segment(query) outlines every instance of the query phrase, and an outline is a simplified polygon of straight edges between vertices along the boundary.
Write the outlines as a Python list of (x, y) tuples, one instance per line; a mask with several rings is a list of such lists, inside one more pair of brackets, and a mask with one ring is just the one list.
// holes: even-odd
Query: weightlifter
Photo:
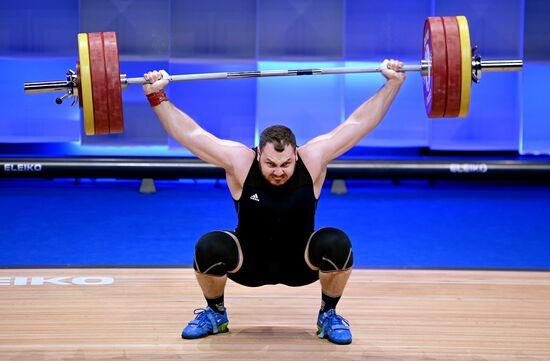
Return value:
[(194, 259), (195, 274), (208, 306), (195, 310), (196, 317), (183, 329), (182, 338), (192, 339), (228, 331), (228, 317), (224, 302), (224, 289), (228, 278), (242, 285), (254, 287), (270, 284), (284, 284), (290, 286), (303, 286), (319, 280), (321, 285), (321, 305), (317, 319), (317, 335), (337, 344), (349, 344), (353, 340), (348, 321), (336, 313), (335, 308), (343, 293), (353, 265), (353, 254), (350, 240), (344, 231), (334, 228), (314, 229), (315, 212), (325, 178), (328, 163), (350, 149), (379, 124), (388, 110), (405, 79), (405, 73), (395, 71), (403, 68), (403, 63), (395, 60), (382, 62), (382, 74), (388, 80), (380, 90), (356, 109), (346, 120), (329, 133), (317, 137), (298, 147), (291, 129), (281, 125), (270, 126), (261, 133), (259, 146), (252, 149), (238, 142), (220, 139), (201, 128), (196, 122), (170, 102), (163, 90), (168, 83), (168, 74), (164, 71), (152, 71), (143, 76), (148, 83), (142, 87), (154, 111), (169, 134), (199, 158), (224, 169), (228, 185), (238, 216), (238, 224), (235, 231), (212, 231), (201, 237), (196, 244)]

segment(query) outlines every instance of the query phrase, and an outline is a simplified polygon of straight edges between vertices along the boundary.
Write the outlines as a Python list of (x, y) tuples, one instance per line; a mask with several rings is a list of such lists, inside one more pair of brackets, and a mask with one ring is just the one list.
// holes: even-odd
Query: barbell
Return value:
[[(404, 65), (402, 71), (420, 71), (422, 75), (425, 109), (429, 118), (466, 117), (469, 110), (471, 86), (472, 81), (479, 83), (482, 71), (518, 71), (522, 69), (523, 60), (481, 60), (477, 47), (471, 48), (468, 22), (464, 16), (427, 17), (424, 24), (421, 64), (417, 65)], [(120, 133), (124, 128), (122, 100), (122, 90), (127, 88), (129, 84), (146, 84), (144, 77), (130, 78), (120, 72), (117, 37), (115, 32), (78, 33), (79, 61), (76, 62), (76, 71), (68, 70), (65, 80), (40, 82), (28, 82), (24, 84), (25, 93), (64, 92), (66, 93), (55, 101), (60, 104), (67, 98), (75, 97), (83, 111), (85, 135)], [(167, 80), (172, 82), (262, 77), (369, 73), (382, 71), (379, 66), (362, 66), (309, 69), (250, 71), (173, 75)]]

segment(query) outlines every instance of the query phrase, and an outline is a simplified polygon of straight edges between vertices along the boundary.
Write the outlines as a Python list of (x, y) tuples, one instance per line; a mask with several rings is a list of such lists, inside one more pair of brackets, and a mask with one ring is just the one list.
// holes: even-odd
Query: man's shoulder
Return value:
[(240, 148), (235, 150), (234, 158), (235, 156), (234, 162), (236, 166), (239, 166), (239, 168), (246, 168), (246, 172), (249, 169), (256, 156), (256, 154), (255, 150), (250, 148), (244, 147)]
[(306, 144), (306, 145), (297, 148), (298, 155), (302, 160), (306, 167), (322, 167), (323, 163), (322, 155), (313, 148), (315, 147), (311, 147)]
[(233, 152), (232, 169), (225, 171), (228, 173), (238, 181), (238, 183), (243, 184), (246, 177), (248, 173), (255, 158), (256, 154), (254, 150), (250, 148), (240, 147)]
[(319, 176), (323, 174), (326, 169), (326, 165), (323, 160), (321, 154), (315, 151), (314, 147), (309, 147), (307, 144), (298, 148), (298, 157), (300, 158), (307, 169), (314, 183), (315, 183)]

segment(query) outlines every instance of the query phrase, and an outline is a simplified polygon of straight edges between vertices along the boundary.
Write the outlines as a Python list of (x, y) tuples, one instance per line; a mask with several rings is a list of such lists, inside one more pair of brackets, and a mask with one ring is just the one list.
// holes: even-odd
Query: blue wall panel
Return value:
[(550, 15), (550, 2), (546, 0), (528, 0), (525, 4), (525, 56), (528, 61), (550, 61), (550, 41), (547, 40), (550, 33), (550, 23), (549, 19)]
[(123, 1), (103, 0), (80, 0), (80, 32), (94, 32), (117, 31), (120, 56), (135, 56), (141, 58), (168, 58), (170, 47), (170, 0), (127, 0)]
[(546, 63), (527, 63), (523, 72), (523, 113), (522, 134), (520, 152), (523, 154), (550, 154), (550, 118), (548, 110), (549, 106), (548, 87), (550, 83), (550, 64)]
[[(298, 144), (302, 145), (314, 137), (328, 132), (340, 124), (343, 119), (344, 102), (342, 97), (343, 93), (344, 78), (340, 76), (328, 75), (324, 76), (271, 78), (258, 79), (257, 104), (257, 131), (261, 132), (266, 127), (277, 124), (287, 125), (295, 132)], [(295, 69), (300, 65), (306, 68), (331, 67), (344, 66), (341, 62), (309, 63), (271, 62), (259, 62), (259, 70), (288, 69)]]
[(202, 1), (171, 1), (171, 21), (172, 25), (171, 42), (171, 56), (175, 58), (195, 58), (230, 59), (234, 58), (243, 59), (256, 59), (256, 0), (244, 0), (222, 1), (204, 0)]
[(423, 24), (426, 17), (431, 15), (431, 0), (424, 0), (416, 1), (402, 0), (392, 1), (391, 6), (386, 2), (355, 0), (347, 0), (346, 5), (346, 31), (345, 35), (346, 53), (346, 59), (363, 61), (367, 60), (380, 62), (385, 58), (414, 59), (420, 60), (422, 47)]
[[(173, 83), (168, 86), (169, 95), (175, 105), (179, 107), (191, 116), (205, 129), (218, 137), (238, 141), (250, 146), (254, 143), (256, 100), (256, 81), (252, 79), (232, 79), (230, 80), (216, 80), (196, 82)], [(250, 63), (224, 63), (212, 64), (190, 63), (170, 63), (170, 70), (173, 74), (245, 71), (255, 67), (255, 62)], [(170, 147), (178, 148), (181, 146), (170, 139)]]
[(523, 54), (523, 31), (524, 21), (523, 16), (524, 0), (465, 0), (461, 1), (449, 0), (435, 0), (435, 16), (459, 15), (463, 15), (467, 17), (469, 23), (471, 40), (472, 46), (478, 45), (482, 56), (487, 59), (494, 59), (521, 58)]
[(76, 37), (79, 27), (78, 1), (72, 0), (42, 0), (38, 1), (0, 1), (0, 56), (37, 56), (64, 57), (77, 55)]
[(550, 154), (550, 123), (548, 113), (548, 84), (550, 84), (550, 43), (549, 39), (550, 29), (550, 2), (543, 0), (528, 0), (525, 5), (525, 40), (524, 51), (526, 63), (523, 75), (523, 81), (521, 85), (523, 102), (522, 131), (520, 151), (523, 154)]
[(277, 59), (309, 59), (314, 58), (331, 59), (343, 59), (343, 26), (344, 2), (340, 0), (326, 0), (322, 1), (308, 0), (279, 0), (277, 1), (258, 1), (258, 53), (261, 60)]

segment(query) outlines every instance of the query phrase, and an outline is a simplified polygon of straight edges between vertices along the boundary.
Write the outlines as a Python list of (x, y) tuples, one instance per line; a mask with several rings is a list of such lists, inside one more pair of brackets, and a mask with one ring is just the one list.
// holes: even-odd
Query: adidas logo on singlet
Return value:
[(258, 202), (260, 201), (258, 196), (256, 192), (255, 194), (253, 194), (250, 198), (250, 199)]

